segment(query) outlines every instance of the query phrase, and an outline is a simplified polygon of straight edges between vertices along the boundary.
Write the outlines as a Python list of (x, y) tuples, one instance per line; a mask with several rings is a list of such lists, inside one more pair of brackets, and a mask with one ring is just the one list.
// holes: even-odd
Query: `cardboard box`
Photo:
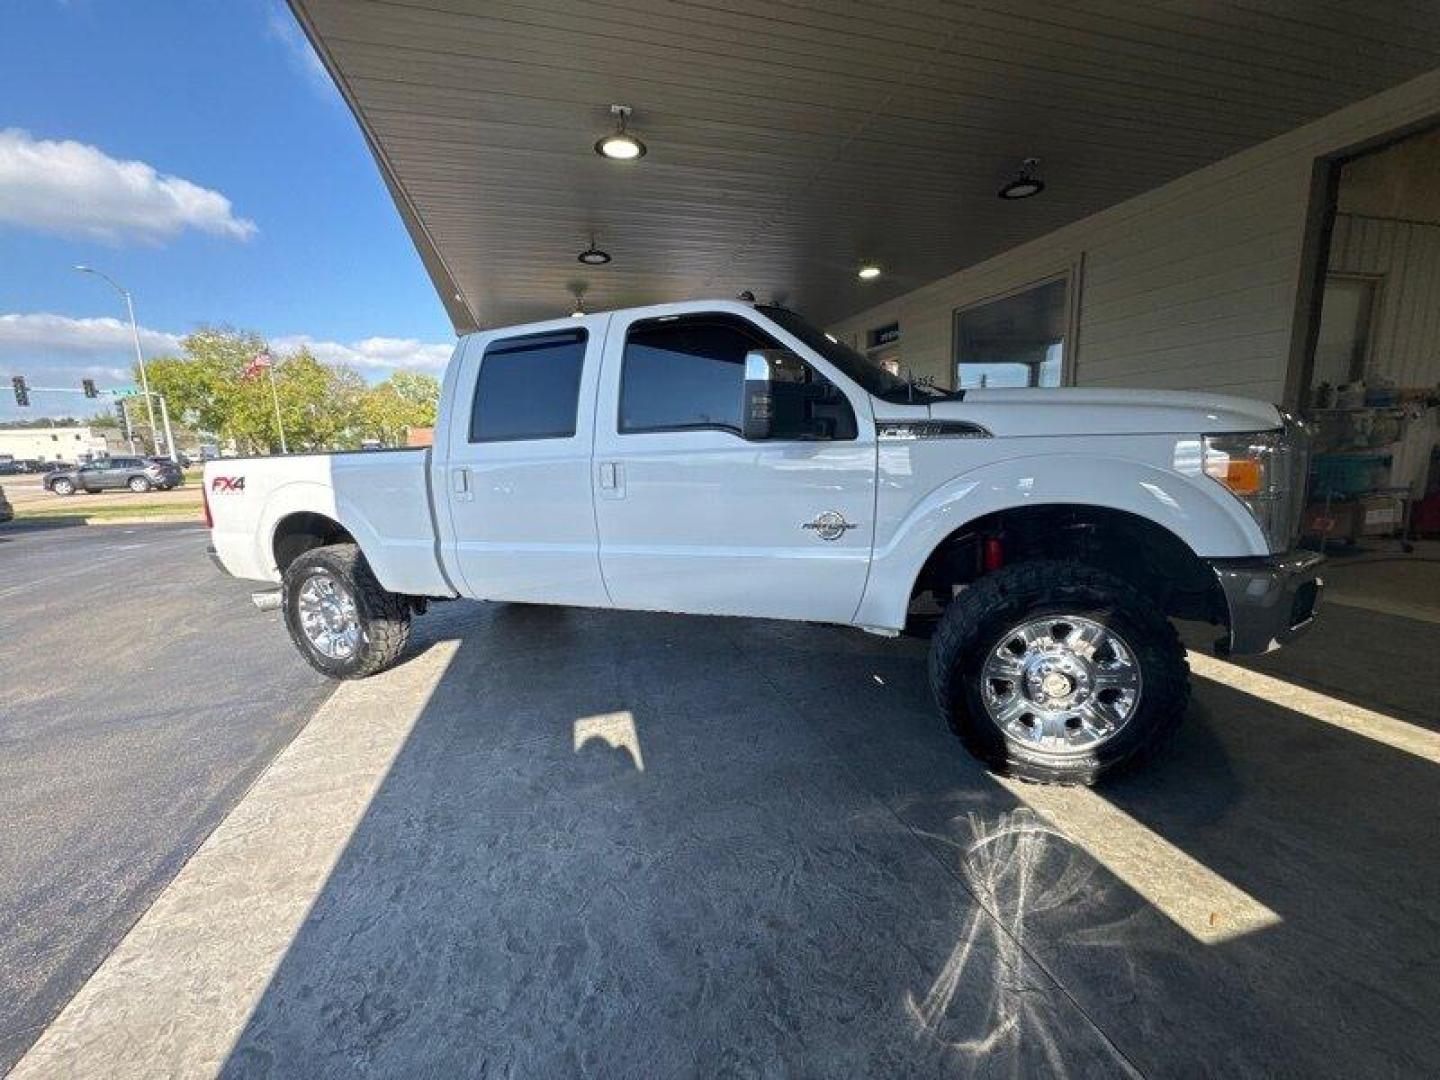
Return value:
[(1358, 503), (1346, 500), (1333, 500), (1328, 503), (1317, 502), (1307, 505), (1303, 513), (1301, 531), (1304, 536), (1324, 539), (1328, 542), (1351, 542), (1357, 537), (1362, 517)]
[(1404, 503), (1402, 497), (1391, 495), (1370, 495), (1359, 500), (1360, 516), (1360, 536), (1390, 536), (1398, 533), (1404, 521)]

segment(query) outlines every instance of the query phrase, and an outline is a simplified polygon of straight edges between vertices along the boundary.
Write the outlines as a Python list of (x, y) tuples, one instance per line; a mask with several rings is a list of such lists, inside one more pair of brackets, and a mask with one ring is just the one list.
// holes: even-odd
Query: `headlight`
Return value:
[(1227, 488), (1248, 508), (1264, 533), (1272, 552), (1286, 551), (1296, 539), (1302, 509), (1308, 462), (1308, 436), (1302, 425), (1286, 416), (1284, 429), (1260, 432), (1207, 436), (1204, 440), (1204, 472)]

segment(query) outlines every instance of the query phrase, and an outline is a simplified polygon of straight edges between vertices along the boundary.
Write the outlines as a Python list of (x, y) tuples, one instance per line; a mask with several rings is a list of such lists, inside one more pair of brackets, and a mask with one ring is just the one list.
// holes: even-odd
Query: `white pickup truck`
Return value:
[(433, 599), (462, 598), (825, 622), (892, 636), (917, 625), (933, 629), (929, 675), (941, 711), (970, 750), (996, 770), (1048, 782), (1086, 782), (1149, 757), (1182, 718), (1188, 698), (1188, 666), (1171, 617), (1223, 625), (1217, 649), (1238, 654), (1274, 650), (1310, 625), (1320, 600), (1319, 557), (1293, 551), (1307, 458), (1302, 429), (1268, 403), (1178, 392), (1058, 389), (942, 391), (895, 376), (783, 308), (729, 301), (666, 304), (482, 332), (461, 339), (445, 376), (433, 448), (208, 461), (204, 481), (214, 554), (231, 575), (281, 583), (277, 599), (296, 645), (311, 664), (336, 679), (374, 675), (401, 657), (411, 619)]

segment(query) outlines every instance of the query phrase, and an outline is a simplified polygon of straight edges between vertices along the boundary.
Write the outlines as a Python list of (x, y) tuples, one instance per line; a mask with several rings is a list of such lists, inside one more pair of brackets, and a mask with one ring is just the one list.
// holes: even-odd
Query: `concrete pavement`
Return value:
[[(973, 766), (931, 712), (919, 645), (810, 626), (457, 603), (422, 621), (407, 664), (370, 682), (342, 686), (206, 843), (20, 1065), (15, 1076), (696, 1075), (1422, 1076), (1440, 1057), (1433, 1016), (1440, 959), (1440, 861), (1432, 810), (1440, 801), (1434, 675), (1388, 672), (1386, 705), (1354, 706), (1323, 682), (1265, 662), (1265, 672), (1197, 659), (1196, 707), (1171, 756), (1099, 793), (998, 783)], [(1390, 617), (1340, 608), (1304, 662), (1355, 692), (1388, 638), (1434, 654), (1440, 629), (1426, 622), (1364, 623), (1365, 644), (1349, 620)]]
[(298, 658), (273, 613), (263, 616), (247, 602), (248, 587), (219, 574), (204, 555), (206, 533), (196, 526), (0, 526), (0, 912), (0, 1075), (17, 1060), (332, 689)]

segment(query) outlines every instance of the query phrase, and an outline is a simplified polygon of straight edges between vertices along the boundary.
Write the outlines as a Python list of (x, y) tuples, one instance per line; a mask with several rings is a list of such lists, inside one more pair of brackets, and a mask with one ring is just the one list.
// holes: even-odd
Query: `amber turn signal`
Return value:
[(1264, 472), (1263, 462), (1255, 458), (1222, 457), (1207, 459), (1205, 466), (1206, 473), (1223, 484), (1238, 496), (1246, 497), (1259, 494), (1263, 488)]

